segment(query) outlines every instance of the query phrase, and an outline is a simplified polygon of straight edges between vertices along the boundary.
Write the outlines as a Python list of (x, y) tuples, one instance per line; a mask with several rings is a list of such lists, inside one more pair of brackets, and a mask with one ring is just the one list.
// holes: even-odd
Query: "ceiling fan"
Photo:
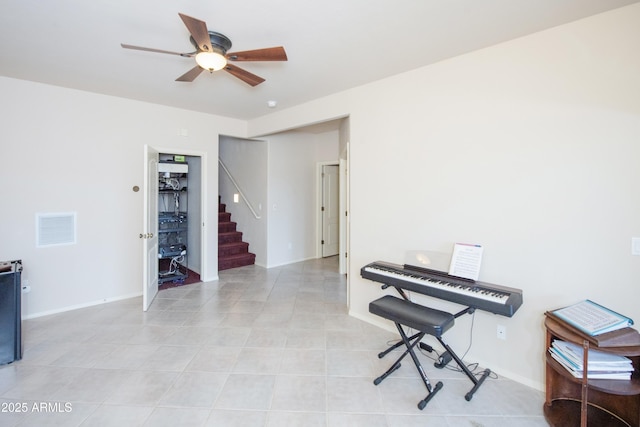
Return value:
[(238, 61), (287, 61), (287, 56), (283, 47), (276, 47), (237, 52), (227, 53), (232, 44), (229, 38), (222, 34), (208, 30), (205, 22), (189, 16), (179, 13), (180, 17), (191, 34), (190, 41), (197, 50), (189, 53), (180, 53), (163, 50), (130, 45), (121, 43), (122, 48), (177, 55), (184, 57), (195, 57), (197, 65), (175, 80), (190, 83), (205, 70), (212, 72), (223, 69), (251, 86), (256, 86), (266, 80), (230, 63)]

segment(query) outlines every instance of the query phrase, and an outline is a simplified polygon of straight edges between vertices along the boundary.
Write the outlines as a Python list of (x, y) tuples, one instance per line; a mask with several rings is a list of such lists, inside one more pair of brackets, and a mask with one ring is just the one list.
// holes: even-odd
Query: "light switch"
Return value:
[(638, 237), (633, 237), (632, 240), (632, 255), (640, 255), (640, 238)]

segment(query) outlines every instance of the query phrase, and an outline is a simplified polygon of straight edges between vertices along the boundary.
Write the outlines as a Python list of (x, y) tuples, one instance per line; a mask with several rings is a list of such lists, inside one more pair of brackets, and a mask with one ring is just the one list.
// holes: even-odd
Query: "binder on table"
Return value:
[(633, 320), (588, 299), (578, 303), (559, 309), (551, 311), (551, 314), (590, 336), (596, 336), (605, 333), (614, 331), (628, 327), (634, 324)]

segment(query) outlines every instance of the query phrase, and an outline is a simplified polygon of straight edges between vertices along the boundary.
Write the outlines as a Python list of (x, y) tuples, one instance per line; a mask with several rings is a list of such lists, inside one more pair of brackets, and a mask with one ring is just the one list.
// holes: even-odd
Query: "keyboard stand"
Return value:
[[(465, 395), (465, 400), (470, 401), (475, 393), (485, 380), (489, 376), (491, 372), (489, 369), (485, 369), (482, 373), (479, 378), (474, 375), (457, 355), (443, 340), (441, 336), (434, 336), (447, 351), (441, 355), (439, 361), (434, 363), (435, 368), (442, 369), (453, 359), (458, 366), (473, 383), (474, 385), (472, 389)], [(465, 314), (473, 314), (476, 308), (468, 307), (467, 308), (453, 315), (455, 319)], [(430, 352), (431, 346), (424, 344), (424, 348), (421, 342), (421, 347)]]
[(459, 367), (474, 384), (473, 388), (465, 395), (465, 400), (470, 401), (474, 394), (491, 372), (489, 369), (485, 369), (479, 379), (474, 375), (452, 349), (443, 341), (441, 337), (435, 337), (447, 351), (442, 357), (443, 361), (434, 363), (434, 366), (438, 368), (444, 368), (448, 362), (446, 354), (450, 355)]

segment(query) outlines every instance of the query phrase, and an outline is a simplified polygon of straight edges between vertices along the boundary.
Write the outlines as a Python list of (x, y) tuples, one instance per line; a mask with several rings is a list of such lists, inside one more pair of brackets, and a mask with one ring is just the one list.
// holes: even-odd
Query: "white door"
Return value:
[(339, 166), (340, 171), (339, 180), (340, 193), (339, 196), (339, 214), (340, 218), (339, 220), (340, 234), (339, 253), (340, 257), (339, 262), (339, 274), (347, 274), (348, 268), (347, 264), (348, 234), (349, 221), (348, 212), (348, 173), (347, 169), (348, 159), (340, 159)]
[(322, 212), (322, 257), (332, 256), (338, 254), (339, 248), (339, 171), (338, 165), (322, 165), (322, 197), (323, 201)]
[(158, 291), (158, 167), (159, 155), (158, 151), (145, 144), (144, 151), (145, 162), (144, 173), (144, 183), (143, 187), (144, 209), (143, 230), (140, 236), (143, 242), (143, 310), (147, 312)]

